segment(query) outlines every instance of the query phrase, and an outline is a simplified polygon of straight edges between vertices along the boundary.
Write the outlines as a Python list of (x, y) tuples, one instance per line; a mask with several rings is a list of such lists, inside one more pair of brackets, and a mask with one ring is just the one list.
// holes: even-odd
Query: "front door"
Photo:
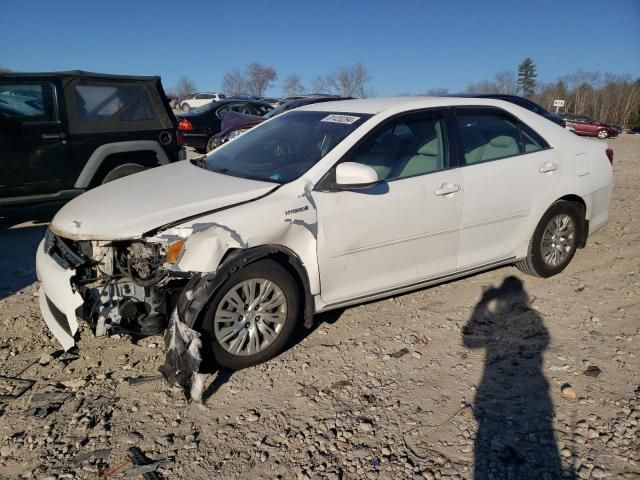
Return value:
[(69, 147), (67, 143), (65, 129), (60, 117), (57, 103), (58, 93), (55, 85), (49, 81), (13, 79), (8, 78), (0, 82), (0, 197), (9, 197), (53, 193), (74, 184), (72, 179), (67, 178), (72, 166)]
[(462, 210), (462, 194), (460, 172), (452, 167), (447, 122), (442, 112), (428, 112), (400, 117), (381, 126), (342, 159), (368, 165), (376, 170), (380, 181), (373, 187), (360, 190), (325, 189), (326, 183), (322, 182), (312, 194), (317, 207), (318, 223), (318, 253), (322, 301), (329, 305), (395, 290), (455, 270), (459, 236), (459, 226)]

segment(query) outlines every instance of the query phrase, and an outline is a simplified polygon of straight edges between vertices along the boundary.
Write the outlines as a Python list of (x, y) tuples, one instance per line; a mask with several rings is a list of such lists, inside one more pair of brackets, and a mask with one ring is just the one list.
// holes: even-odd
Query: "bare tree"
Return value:
[(504, 94), (509, 94), (514, 95), (518, 93), (518, 83), (517, 78), (514, 72), (508, 70), (504, 70), (496, 73), (494, 81), (497, 89), (497, 93)]
[(196, 92), (196, 87), (194, 82), (187, 76), (183, 76), (179, 78), (177, 86), (173, 90), (177, 97), (183, 97)]
[(274, 68), (257, 63), (253, 63), (246, 66), (247, 83), (247, 88), (249, 93), (254, 96), (262, 96), (265, 92), (273, 83), (277, 78), (277, 74)]
[(224, 75), (222, 86), (222, 91), (227, 94), (232, 96), (236, 96), (247, 92), (247, 80), (244, 74), (237, 68), (236, 68), (229, 72)]
[(371, 95), (371, 92), (367, 90), (367, 86), (371, 79), (371, 76), (365, 66), (360, 63), (347, 67), (340, 67), (335, 71), (325, 76), (318, 76), (313, 81), (313, 89), (319, 92), (339, 95), (347, 97), (360, 97), (365, 98)]
[(536, 101), (547, 108), (552, 109), (553, 99), (560, 99), (565, 100), (564, 111), (577, 113), (591, 116), (601, 121), (627, 126), (637, 123), (640, 119), (640, 79), (633, 80), (632, 76), (595, 72), (586, 72), (580, 70), (569, 75), (563, 76), (554, 83), (539, 86), (535, 97)]
[(483, 80), (475, 83), (469, 83), (465, 91), (465, 92), (469, 93), (478, 94), (493, 93), (497, 93), (498, 89), (497, 83), (487, 80)]
[(304, 91), (304, 87), (302, 83), (299, 75), (295, 74), (289, 74), (284, 80), (282, 87), (282, 93), (284, 97), (290, 96), (301, 95)]

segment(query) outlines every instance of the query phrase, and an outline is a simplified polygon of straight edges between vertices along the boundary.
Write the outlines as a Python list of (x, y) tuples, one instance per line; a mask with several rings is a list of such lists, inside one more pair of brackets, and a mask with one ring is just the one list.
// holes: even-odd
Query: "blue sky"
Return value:
[[(640, 0), (582, 0), (574, 1), (550, 0), (439, 0), (403, 0), (385, 1), (325, 0), (321, 2), (248, 0), (225, 2), (209, 0), (171, 1), (150, 1), (24, 0), (17, 9), (2, 9), (0, 16), (0, 66), (21, 71), (40, 71), (76, 69), (113, 73), (160, 75), (166, 88), (171, 88), (182, 74), (193, 78), (199, 90), (218, 91), (225, 72), (255, 61), (275, 67), (280, 79), (291, 73), (299, 74), (307, 86), (317, 74), (326, 74), (339, 66), (362, 62), (373, 76), (370, 88), (379, 96), (408, 92), (421, 93), (430, 88), (448, 88), (451, 92), (462, 91), (469, 82), (490, 79), (498, 70), (515, 70), (522, 59), (531, 55), (537, 66), (540, 81), (549, 81), (578, 69), (640, 75)], [(278, 82), (268, 93), (280, 94)]]

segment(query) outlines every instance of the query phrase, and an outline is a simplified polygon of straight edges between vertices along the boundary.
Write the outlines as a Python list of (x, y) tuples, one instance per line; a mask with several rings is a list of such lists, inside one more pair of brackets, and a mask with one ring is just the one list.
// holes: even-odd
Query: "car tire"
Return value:
[(105, 184), (117, 179), (143, 171), (148, 168), (140, 164), (132, 163), (126, 163), (118, 166), (109, 171), (103, 178), (101, 184)]
[(189, 112), (191, 108), (189, 104), (187, 103), (183, 103), (181, 106), (182, 111), (187, 112)]
[(562, 272), (570, 262), (575, 254), (581, 232), (582, 218), (582, 210), (576, 203), (565, 201), (559, 201), (552, 205), (543, 215), (536, 228), (529, 245), (527, 257), (516, 264), (517, 268), (529, 275), (547, 278)]
[[(211, 350), (203, 352), (205, 360), (209, 361), (213, 360), (217, 366), (237, 370), (265, 362), (280, 353), (293, 334), (300, 315), (300, 294), (296, 281), (281, 265), (271, 260), (262, 260), (251, 264), (233, 273), (212, 298), (203, 319), (203, 348)], [(267, 314), (270, 320), (264, 320)]]
[(207, 143), (206, 148), (206, 153), (208, 153), (215, 149), (219, 146), (221, 145), (220, 140), (222, 140), (215, 135), (211, 137), (210, 137)]
[(605, 139), (609, 137), (609, 132), (605, 129), (601, 129), (596, 132), (596, 136), (600, 139)]

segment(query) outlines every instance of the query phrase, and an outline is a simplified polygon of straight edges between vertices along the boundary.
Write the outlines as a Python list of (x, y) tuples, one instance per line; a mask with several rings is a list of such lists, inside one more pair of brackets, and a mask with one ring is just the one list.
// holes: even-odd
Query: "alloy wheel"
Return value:
[(543, 234), (541, 244), (541, 251), (543, 260), (549, 267), (555, 267), (564, 263), (570, 256), (576, 244), (576, 231), (575, 224), (571, 216), (564, 214), (560, 214), (553, 217), (547, 225)]
[(214, 318), (214, 335), (221, 346), (228, 352), (234, 355), (245, 356), (254, 355), (264, 350), (276, 340), (281, 332), (287, 319), (287, 301), (283, 291), (278, 285), (269, 280), (256, 278), (243, 281), (231, 288), (219, 302)]

